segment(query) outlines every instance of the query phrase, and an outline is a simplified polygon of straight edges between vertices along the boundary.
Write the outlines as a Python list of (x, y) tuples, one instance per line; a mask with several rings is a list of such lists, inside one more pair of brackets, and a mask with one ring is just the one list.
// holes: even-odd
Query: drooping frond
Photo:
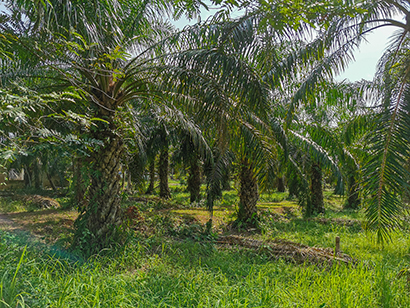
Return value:
[(366, 203), (367, 229), (376, 231), (378, 241), (382, 242), (389, 239), (389, 231), (399, 227), (400, 218), (400, 214), (403, 209), (401, 198), (403, 192), (407, 192), (409, 188), (408, 180), (410, 175), (405, 166), (410, 154), (410, 148), (408, 142), (410, 135), (410, 87), (407, 83), (403, 83), (393, 91), (393, 96), (395, 100), (384, 109), (378, 117), (374, 131), (368, 147), (369, 156), (365, 164), (363, 172), (365, 177), (364, 187), (365, 193), (369, 198)]

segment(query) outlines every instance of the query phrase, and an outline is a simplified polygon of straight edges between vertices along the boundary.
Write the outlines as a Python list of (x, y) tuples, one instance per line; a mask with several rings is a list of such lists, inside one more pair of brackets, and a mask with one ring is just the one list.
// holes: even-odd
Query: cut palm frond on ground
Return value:
[(269, 241), (264, 241), (233, 235), (219, 237), (217, 243), (220, 244), (234, 246), (238, 246), (256, 251), (257, 252), (266, 254), (271, 259), (277, 259), (282, 258), (290, 262), (298, 264), (311, 263), (319, 265), (326, 265), (331, 266), (334, 264), (338, 264), (355, 265), (358, 261), (346, 254), (339, 252), (335, 254), (334, 250), (331, 248), (324, 248), (312, 247), (298, 243), (280, 239), (277, 239)]

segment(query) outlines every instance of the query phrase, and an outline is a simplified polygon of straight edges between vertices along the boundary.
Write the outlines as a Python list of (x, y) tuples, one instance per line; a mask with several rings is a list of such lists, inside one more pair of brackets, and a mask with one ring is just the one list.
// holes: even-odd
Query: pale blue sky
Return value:
[[(339, 80), (348, 79), (351, 81), (355, 81), (363, 79), (372, 79), (375, 72), (377, 63), (386, 47), (389, 39), (395, 29), (392, 27), (386, 27), (378, 29), (367, 37), (368, 43), (362, 43), (359, 50), (355, 54), (355, 61), (350, 63), (346, 71), (336, 78)], [(176, 26), (182, 27), (188, 23), (186, 20), (182, 19), (176, 22)], [(216, 11), (212, 10), (201, 15), (206, 18)], [(0, 11), (5, 10), (4, 5), (0, 2)]]

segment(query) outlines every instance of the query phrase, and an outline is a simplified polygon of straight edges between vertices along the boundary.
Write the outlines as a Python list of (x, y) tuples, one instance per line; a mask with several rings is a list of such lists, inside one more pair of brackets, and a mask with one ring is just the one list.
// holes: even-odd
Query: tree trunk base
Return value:
[(190, 201), (191, 203), (196, 202), (200, 200), (201, 175), (200, 171), (199, 160), (196, 154), (195, 156), (191, 158), (189, 174), (188, 180), (187, 182), (188, 186), (188, 190), (190, 193)]
[(361, 202), (359, 195), (358, 185), (353, 175), (349, 177), (348, 182), (348, 197), (347, 201), (344, 206), (344, 209), (350, 209), (355, 210), (359, 209)]
[(240, 190), (239, 195), (240, 199), (238, 212), (237, 219), (234, 224), (234, 226), (246, 225), (246, 226), (250, 227), (254, 226), (255, 228), (258, 224), (257, 207), (257, 202), (259, 198), (258, 189), (258, 185), (257, 180), (254, 174), (252, 166), (247, 160), (243, 160), (240, 175)]
[(277, 191), (280, 192), (285, 192), (286, 190), (285, 184), (283, 178), (284, 177), (278, 177), (277, 180)]
[(318, 163), (313, 163), (311, 167), (311, 175), (310, 198), (310, 204), (308, 204), (307, 212), (307, 216), (313, 216), (318, 214), (325, 213), (324, 203), (323, 196), (322, 171), (321, 167)]
[(78, 218), (75, 223), (74, 249), (78, 249), (87, 255), (97, 253), (102, 249), (110, 246), (115, 243), (121, 243), (119, 230), (122, 223), (121, 200), (120, 192), (121, 188), (120, 167), (120, 161), (123, 150), (122, 140), (117, 136), (111, 133), (109, 140), (103, 148), (93, 154), (90, 178), (91, 178), (91, 184), (88, 191), (88, 202), (83, 209), (83, 211)]
[(164, 199), (170, 199), (171, 195), (168, 184), (168, 167), (169, 163), (168, 152), (168, 146), (167, 146), (162, 149), (160, 156), (159, 169), (160, 190), (160, 192), (159, 196)]

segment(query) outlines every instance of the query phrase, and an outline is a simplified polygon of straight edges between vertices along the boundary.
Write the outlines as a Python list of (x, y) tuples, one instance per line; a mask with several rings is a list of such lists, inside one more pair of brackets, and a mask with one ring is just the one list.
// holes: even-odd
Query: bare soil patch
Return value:
[(41, 237), (52, 243), (64, 236), (68, 237), (72, 233), (74, 220), (76, 219), (78, 215), (77, 211), (52, 209), (46, 209), (30, 212), (23, 212), (7, 214), (0, 214), (0, 229), (8, 231), (23, 230), (31, 232), (34, 236)]

